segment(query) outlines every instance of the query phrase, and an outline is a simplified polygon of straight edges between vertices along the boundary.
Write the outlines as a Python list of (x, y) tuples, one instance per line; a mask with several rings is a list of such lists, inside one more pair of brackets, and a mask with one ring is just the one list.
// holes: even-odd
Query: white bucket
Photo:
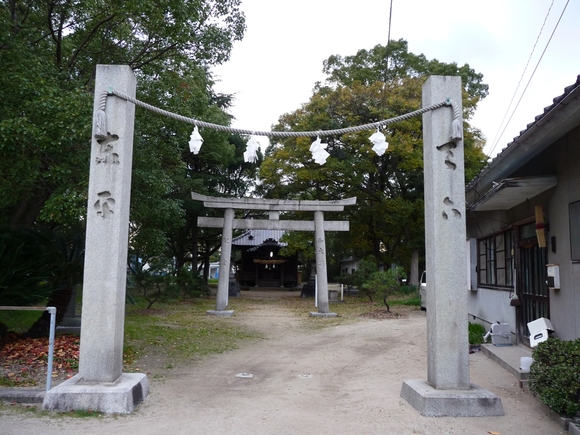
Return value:
[(530, 371), (530, 367), (533, 361), (533, 358), (531, 357), (521, 357), (520, 360), (520, 369), (522, 373), (529, 373)]

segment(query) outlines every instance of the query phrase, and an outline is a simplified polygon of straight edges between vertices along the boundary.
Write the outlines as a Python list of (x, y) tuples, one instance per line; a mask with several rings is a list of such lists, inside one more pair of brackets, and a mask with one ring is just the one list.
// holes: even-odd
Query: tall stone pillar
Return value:
[[(427, 337), (428, 377), (427, 382), (420, 380), (406, 380), (400, 394), (425, 416), (470, 416), (503, 415), (500, 398), (470, 383), (469, 374), (468, 334), (466, 273), (467, 265), (463, 140), (451, 140), (454, 111), (450, 106), (423, 113), (426, 266), (427, 274)], [(461, 115), (462, 88), (461, 77), (431, 76), (423, 85), (423, 108), (446, 100), (454, 101)]]
[[(79, 367), (80, 377), (87, 382), (115, 382), (121, 374), (122, 367), (126, 280), (133, 139), (135, 105), (115, 97), (109, 97), (106, 104), (107, 126), (107, 137), (103, 139), (92, 139), (87, 218), (85, 263), (83, 289), (82, 324)], [(136, 89), (135, 77), (129, 66), (98, 66), (96, 81), (98, 85), (102, 84), (104, 92), (107, 86), (112, 86), (134, 97)], [(98, 111), (100, 95), (96, 94), (94, 111)]]
[[(135, 404), (147, 394), (148, 387), (146, 376), (142, 374), (122, 374), (128, 239), (134, 119), (135, 105), (113, 96), (104, 98), (102, 94), (112, 87), (134, 98), (136, 89), (136, 79), (130, 67), (115, 65), (98, 65), (96, 74), (87, 217), (85, 263), (83, 287), (82, 321), (80, 347), (79, 374), (47, 393), (43, 404), (44, 408), (65, 410), (76, 409), (91, 409), (106, 412), (131, 413)], [(102, 119), (97, 113), (105, 108), (107, 137), (95, 139), (96, 125)]]
[(218, 281), (218, 285), (216, 299), (216, 310), (210, 310), (206, 313), (210, 315), (229, 316), (233, 315), (233, 310), (226, 310), (228, 305), (229, 287), (229, 279), (231, 264), (232, 239), (233, 235), (234, 212), (233, 208), (226, 208), (224, 212), (224, 220), (220, 258), (220, 265)]
[[(464, 164), (463, 141), (455, 142), (451, 140), (450, 128), (453, 120), (453, 109), (439, 109), (423, 114), (424, 140), (425, 222), (426, 266), (428, 281), (427, 310), (428, 364), (428, 383), (436, 389), (469, 389), (468, 333), (466, 273), (467, 269)], [(461, 77), (431, 77), (423, 88), (423, 107), (429, 106), (447, 98), (454, 100), (461, 114)]]
[(311, 316), (318, 316), (333, 317), (338, 315), (335, 313), (331, 313), (329, 309), (328, 292), (328, 281), (327, 276), (326, 253), (325, 234), (324, 225), (324, 216), (322, 211), (318, 210), (314, 212), (315, 234), (315, 254), (317, 278), (317, 285), (318, 289), (317, 294), (317, 300), (318, 312), (311, 312)]

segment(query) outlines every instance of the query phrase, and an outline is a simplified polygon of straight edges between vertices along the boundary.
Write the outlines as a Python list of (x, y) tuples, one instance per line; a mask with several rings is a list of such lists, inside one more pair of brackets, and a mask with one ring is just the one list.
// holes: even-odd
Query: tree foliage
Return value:
[(372, 274), (368, 280), (363, 283), (362, 287), (367, 295), (372, 299), (376, 296), (382, 299), (387, 308), (387, 312), (390, 312), (390, 307), (387, 300), (392, 293), (400, 287), (400, 281), (404, 274), (404, 270), (398, 266), (384, 271), (377, 271)]
[[(232, 120), (226, 112), (232, 96), (216, 94), (210, 68), (228, 59), (234, 41), (241, 39), (245, 30), (245, 18), (238, 0), (132, 0), (120, 2), (109, 0), (0, 0), (0, 63), (3, 69), (0, 79), (0, 169), (4, 179), (0, 186), (0, 224), (15, 228), (49, 227), (72, 233), (83, 233), (86, 215), (94, 81), (97, 64), (128, 64), (137, 76), (137, 98), (151, 104), (186, 116), (226, 125)], [(131, 212), (131, 251), (143, 257), (168, 256), (177, 258), (176, 273), (186, 261), (197, 262), (199, 245), (207, 259), (220, 243), (215, 231), (197, 232), (197, 216), (208, 211), (191, 201), (190, 192), (238, 195), (251, 187), (256, 166), (243, 163), (242, 138), (212, 131), (203, 131), (204, 145), (198, 156), (190, 155), (187, 144), (193, 127), (137, 108), (134, 142)]]
[[(176, 0), (115, 2), (111, 1), (3, 0), (0, 4), (0, 60), (2, 64), (0, 110), (0, 168), (6, 180), (0, 189), (0, 208), (4, 222), (10, 223), (12, 227), (28, 227), (39, 222), (50, 225), (81, 225), (87, 201), (88, 164), (93, 85), (96, 64), (128, 64), (137, 72), (140, 82), (149, 80), (169, 83), (163, 92), (165, 100), (180, 98), (175, 80), (166, 80), (168, 75), (181, 77), (185, 81), (202, 70), (202, 76), (207, 76), (203, 68), (227, 60), (233, 43), (242, 37), (245, 27), (244, 15), (239, 9), (240, 0)], [(192, 106), (208, 103), (202, 99), (186, 102)], [(201, 83), (201, 92), (207, 92), (209, 82)], [(136, 137), (143, 132), (136, 130)]]
[[(272, 144), (267, 150), (265, 159), (260, 169), (262, 180), (261, 190), (267, 197), (331, 200), (354, 196), (358, 198), (356, 207), (347, 207), (341, 217), (350, 220), (350, 240), (345, 249), (345, 256), (352, 255), (362, 258), (370, 254), (383, 264), (399, 263), (409, 271), (412, 251), (424, 249), (422, 121), (419, 117), (388, 125), (384, 132), (390, 145), (388, 151), (380, 157), (375, 154), (368, 138), (373, 132), (352, 133), (324, 138), (330, 157), (322, 167), (310, 159), (309, 147), (314, 138), (288, 138)], [(483, 84), (482, 77), (467, 65), (447, 64), (408, 52), (406, 40), (391, 41), (388, 47), (378, 45), (370, 50), (361, 50), (354, 56), (331, 56), (324, 62), (325, 82), (316, 84), (311, 99), (299, 109), (281, 116), (275, 130), (305, 131), (328, 130), (375, 122), (408, 113), (421, 107), (421, 86), (429, 74), (457, 75), (462, 76), (464, 119), (469, 119), (479, 101), (487, 95), (487, 85)], [(466, 178), (472, 177), (481, 167), (485, 160), (482, 147), (481, 133), (464, 122)]]

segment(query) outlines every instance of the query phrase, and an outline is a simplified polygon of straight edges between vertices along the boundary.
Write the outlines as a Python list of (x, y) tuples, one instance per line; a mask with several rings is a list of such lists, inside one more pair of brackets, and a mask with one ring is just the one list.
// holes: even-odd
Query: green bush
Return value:
[(475, 345), (483, 343), (483, 337), (486, 333), (485, 327), (480, 324), (474, 323), (468, 323), (468, 334), (469, 344)]
[(388, 271), (379, 271), (375, 272), (363, 283), (362, 288), (372, 300), (372, 296), (375, 295), (381, 298), (387, 308), (387, 312), (390, 312), (390, 307), (386, 299), (400, 287), (400, 280), (404, 273), (403, 269), (399, 267), (395, 267), (387, 270)]
[(530, 369), (529, 380), (529, 387), (533, 395), (538, 395), (541, 401), (554, 411), (565, 417), (574, 417), (580, 410), (580, 338), (573, 341), (567, 341), (555, 338), (551, 338), (538, 344), (533, 353), (533, 362)]

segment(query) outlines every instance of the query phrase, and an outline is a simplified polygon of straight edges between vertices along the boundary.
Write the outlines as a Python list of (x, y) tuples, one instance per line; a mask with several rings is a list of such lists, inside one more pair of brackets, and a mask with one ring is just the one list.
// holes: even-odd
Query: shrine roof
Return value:
[(287, 244), (279, 241), (282, 236), (285, 232), (284, 230), (261, 230), (251, 229), (246, 231), (239, 236), (232, 239), (232, 245), (239, 246), (258, 246), (264, 243), (268, 239), (274, 239), (281, 246), (286, 246)]

